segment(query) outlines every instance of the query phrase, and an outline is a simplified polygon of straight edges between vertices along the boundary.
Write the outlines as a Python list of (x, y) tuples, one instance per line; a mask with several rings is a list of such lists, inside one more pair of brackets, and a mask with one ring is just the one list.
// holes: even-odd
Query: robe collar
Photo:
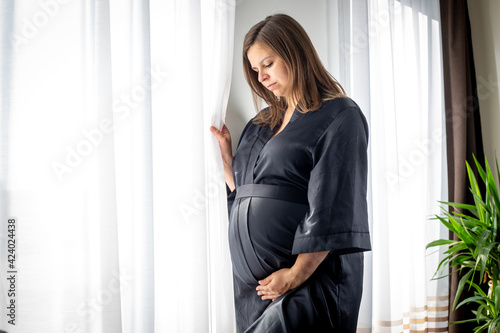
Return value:
[(300, 112), (298, 107), (296, 107), (290, 119), (289, 123), (293, 122), (294, 121), (299, 118), (299, 117), (303, 115), (304, 114)]

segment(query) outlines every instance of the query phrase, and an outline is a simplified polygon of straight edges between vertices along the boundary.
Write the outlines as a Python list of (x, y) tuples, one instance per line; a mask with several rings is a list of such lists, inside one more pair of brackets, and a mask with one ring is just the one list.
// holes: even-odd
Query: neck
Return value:
[[(294, 111), (298, 103), (298, 102), (295, 101), (291, 99), (287, 99), (287, 109), (286, 111), (287, 113), (292, 112)], [(291, 102), (288, 102), (289, 101)]]

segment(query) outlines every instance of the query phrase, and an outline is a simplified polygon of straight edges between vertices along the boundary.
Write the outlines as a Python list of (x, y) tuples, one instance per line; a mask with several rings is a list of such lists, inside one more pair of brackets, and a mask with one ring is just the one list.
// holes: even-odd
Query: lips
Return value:
[(276, 84), (276, 82), (272, 84), (266, 87), (270, 90), (272, 90)]

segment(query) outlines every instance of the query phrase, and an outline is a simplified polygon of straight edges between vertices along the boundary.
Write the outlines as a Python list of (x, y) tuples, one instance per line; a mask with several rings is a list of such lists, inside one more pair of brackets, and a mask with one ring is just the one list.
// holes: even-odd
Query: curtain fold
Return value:
[(428, 220), (439, 211), (439, 200), (446, 200), (445, 145), (444, 114), (439, 8), (438, 0), (417, 1), (371, 0), (355, 2), (339, 0), (329, 3), (332, 22), (339, 22), (337, 29), (331, 29), (330, 40), (339, 43), (331, 43), (329, 60), (332, 72), (346, 88), (347, 94), (356, 101), (367, 116), (370, 126), (369, 174), (371, 186), (368, 197), (370, 209), (373, 251), (365, 257), (365, 273), (364, 292), (357, 332), (407, 332), (414, 331), (447, 332), (448, 293), (447, 280), (431, 280), (443, 253), (426, 253), (425, 247), (428, 242), (445, 237), (446, 231), (437, 222)]
[(211, 132), (205, 130), (212, 125), (220, 129), (224, 123), (232, 72), (232, 54), (228, 50), (233, 50), (234, 30), (234, 21), (236, 0), (213, 1), (201, 1), (203, 15), (202, 20), (203, 102), (205, 157), (205, 194), (207, 206), (206, 212), (207, 226), (208, 283), (209, 311), (209, 328), (211, 332), (232, 332), (236, 330), (234, 314), (234, 307), (232, 275), (229, 252), (227, 202), (221, 199), (226, 193), (222, 161), (218, 142)]
[[(210, 125), (220, 125), (224, 118), (231, 67), (235, 1), (88, 0), (52, 1), (23, 0), (1, 3), (1, 43), (1, 118), (1, 251), (6, 259), (7, 218), (15, 217), (18, 222), (17, 238), (18, 290), (15, 299), (7, 295), (8, 287), (2, 277), (0, 301), (2, 305), (0, 329), (10, 332), (234, 332), (234, 315), (229, 254), (227, 246), (227, 215), (220, 154), (209, 130)], [(5, 308), (12, 298), (16, 301), (17, 321), (15, 326), (7, 324)], [(6, 273), (6, 260), (1, 260), (1, 277)]]
[[(13, 26), (14, 7), (12, 3), (2, 2), (0, 5), (0, 20), (1, 24), (0, 35), (0, 109), (0, 207), (0, 244), (8, 244), (8, 237), (6, 232), (9, 218), (13, 218), (14, 216), (8, 216), (7, 209), (10, 201), (8, 196), (6, 180), (9, 173), (9, 167), (5, 157), (9, 155), (10, 142), (9, 137), (9, 126), (11, 115), (11, 95), (3, 92), (10, 91), (12, 84), (12, 70), (15, 50), (14, 45), (11, 41)], [(7, 293), (4, 283), (0, 283), (0, 304), (8, 304)], [(1, 246), (0, 251), (1, 258), (8, 258), (8, 246)], [(8, 267), (2, 262), (0, 268), (4, 272)], [(8, 314), (2, 309), (1, 316)]]
[[(480, 161), (484, 161), (484, 156), (479, 109), (479, 105), (468, 11), (466, 1), (456, 1), (440, 0), (443, 49), (443, 63), (446, 118), (448, 177), (449, 188), (448, 192), (449, 200), (453, 202), (474, 204), (469, 188), (465, 160), (475, 169), (473, 155)], [(450, 322), (474, 318), (471, 305), (465, 305), (450, 313), (449, 318)], [(453, 304), (460, 276), (454, 272), (450, 277), (450, 304)], [(471, 332), (476, 325), (472, 323), (467, 324), (451, 325), (450, 332)], [(461, 300), (473, 295), (464, 290)], [(450, 232), (449, 239), (456, 239), (455, 235)]]
[(112, 143), (114, 147), (114, 168), (109, 175), (115, 182), (118, 223), (117, 233), (119, 242), (118, 261), (122, 278), (126, 279), (120, 291), (122, 310), (122, 332), (153, 332), (155, 327), (154, 316), (155, 311), (154, 249), (153, 189), (152, 156), (152, 113), (151, 96), (153, 88), (161, 83), (152, 75), (154, 68), (151, 64), (150, 19), (148, 1), (126, 0), (110, 0), (107, 21), (110, 26), (109, 39), (107, 44), (110, 50), (106, 57), (101, 63), (111, 74), (111, 92), (98, 100), (109, 99), (109, 110), (113, 110), (113, 128)]

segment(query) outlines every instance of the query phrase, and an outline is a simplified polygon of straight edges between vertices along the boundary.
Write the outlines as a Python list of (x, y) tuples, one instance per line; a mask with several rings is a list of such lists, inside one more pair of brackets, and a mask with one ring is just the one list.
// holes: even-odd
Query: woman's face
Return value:
[(267, 48), (261, 43), (255, 43), (248, 49), (247, 54), (250, 64), (253, 70), (258, 73), (258, 81), (277, 96), (284, 97), (288, 94), (290, 83), (287, 69), (283, 60), (278, 55)]

